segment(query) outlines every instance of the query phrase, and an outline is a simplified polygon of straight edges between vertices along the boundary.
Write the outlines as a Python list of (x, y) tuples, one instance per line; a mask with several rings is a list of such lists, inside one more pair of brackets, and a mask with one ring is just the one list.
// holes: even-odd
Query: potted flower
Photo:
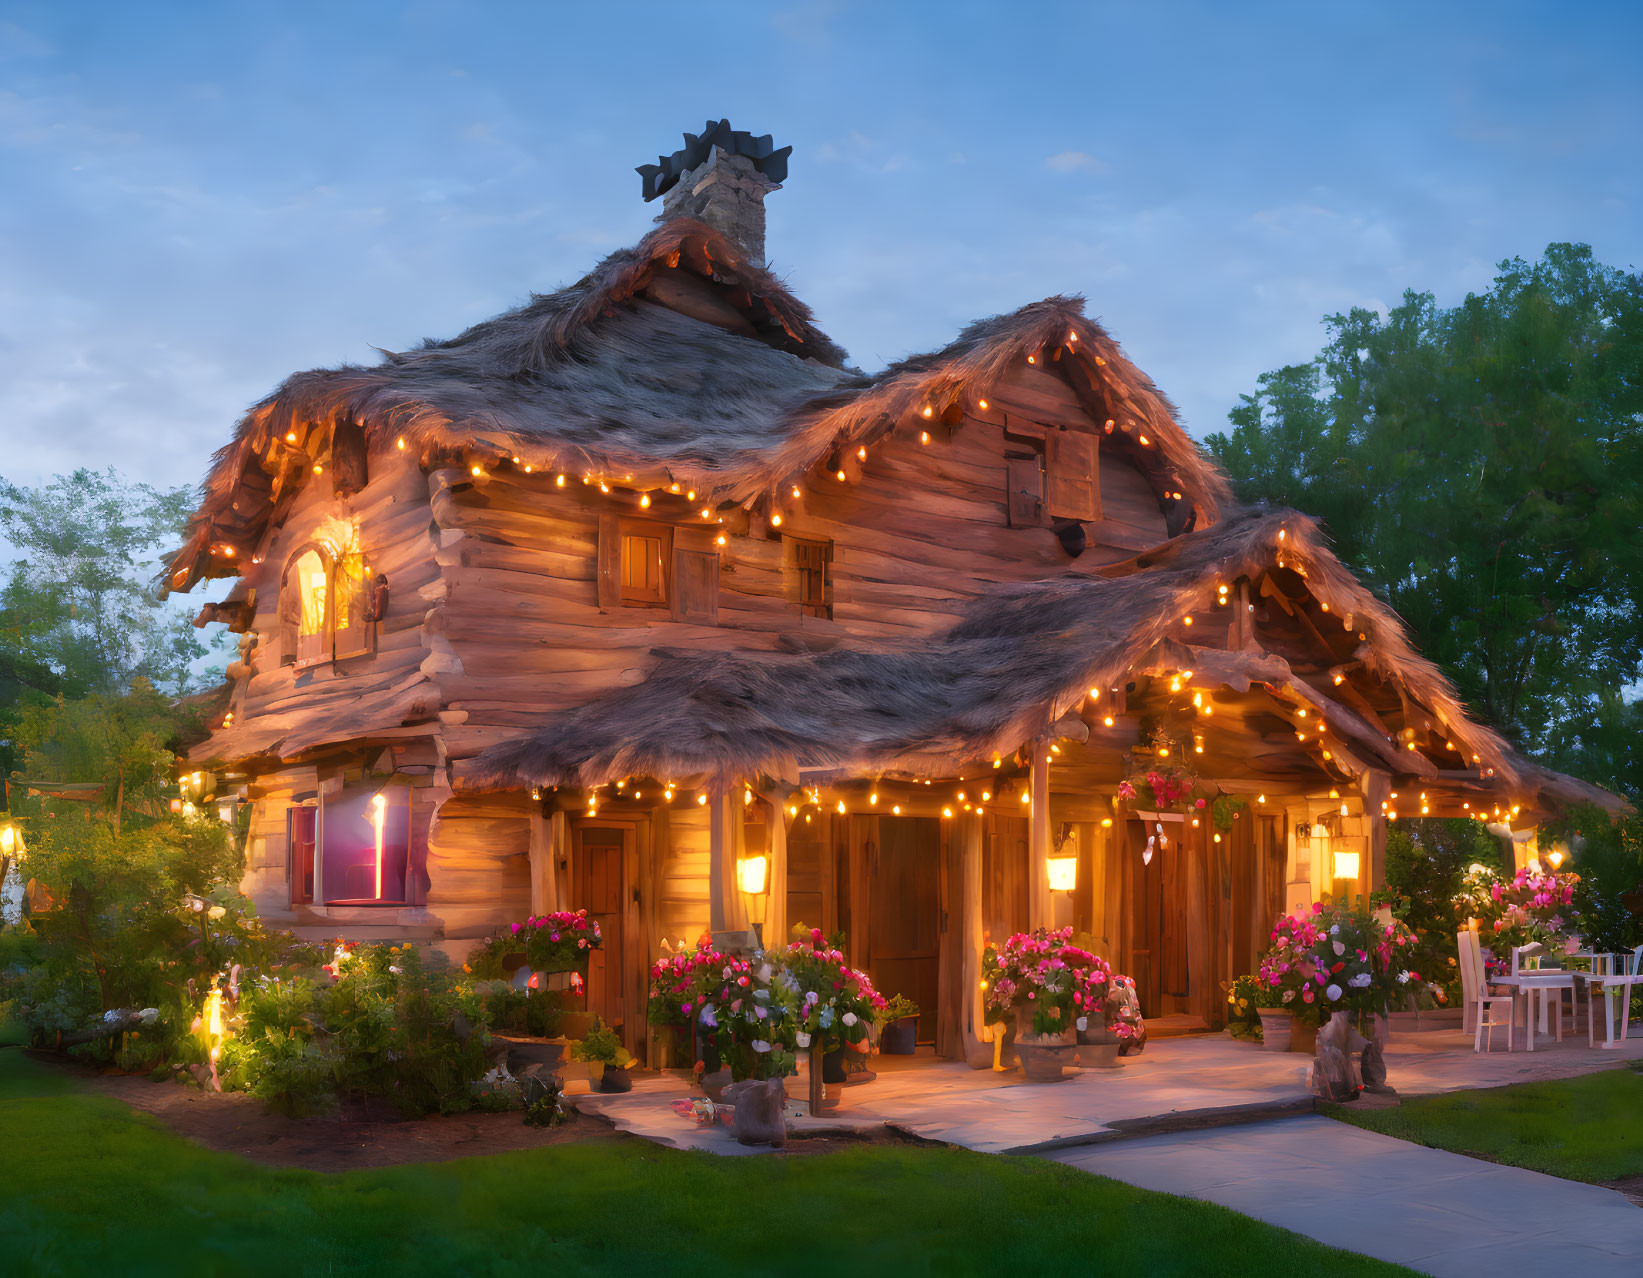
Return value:
[(1096, 956), (1071, 944), (1072, 928), (1013, 934), (1001, 947), (984, 952), (983, 973), (988, 1023), (996, 1023), (1013, 1018), (1016, 1030), (1015, 1045), (1025, 1073), (1038, 1082), (1062, 1078), (1062, 1057), (1056, 1049), (1074, 1045), (1082, 1019), (1087, 1030), (1107, 992), (1111, 968)]
[(1258, 1008), (1263, 1045), (1269, 1051), (1315, 1051), (1316, 1032), (1323, 1019), (1313, 979), (1317, 966), (1312, 951), (1319, 934), (1310, 912), (1279, 915), (1270, 934), (1270, 945), (1254, 978), (1260, 997)]
[(624, 1093), (631, 1090), (632, 1082), (627, 1072), (634, 1062), (634, 1058), (622, 1045), (616, 1032), (596, 1017), (585, 1037), (570, 1044), (567, 1054), (571, 1060), (584, 1062), (588, 1065), (590, 1088), (605, 1093)]
[(658, 960), (651, 968), (647, 1018), (653, 1026), (673, 1031), (673, 1037), (686, 1063), (701, 1061), (709, 1071), (719, 1069), (718, 1053), (709, 1036), (704, 1036), (698, 1022), (699, 1011), (724, 982), (723, 970), (729, 961), (727, 956), (712, 947), (710, 937), (704, 933), (693, 952), (682, 943), (676, 951)]
[(884, 1055), (913, 1055), (916, 1050), (916, 1043), (919, 1009), (915, 1002), (899, 994), (889, 1000), (875, 1016), (880, 1027), (879, 1050)]
[(887, 1005), (865, 974), (849, 967), (841, 950), (833, 947), (818, 929), (812, 929), (809, 939), (792, 942), (780, 955), (776, 985), (791, 1004), (796, 1048), (810, 1053), (810, 1102), (814, 1113), (835, 1097), (824, 1091), (826, 1084), (840, 1085), (844, 1081), (843, 1054), (847, 1049), (866, 1053), (868, 1026)]

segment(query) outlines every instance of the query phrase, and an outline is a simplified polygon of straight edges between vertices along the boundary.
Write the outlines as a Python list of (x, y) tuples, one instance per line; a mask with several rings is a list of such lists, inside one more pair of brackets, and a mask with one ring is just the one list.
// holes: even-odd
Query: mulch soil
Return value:
[[(186, 1139), (212, 1150), (240, 1155), (267, 1165), (332, 1173), (454, 1159), (563, 1144), (637, 1140), (600, 1118), (572, 1111), (567, 1122), (555, 1127), (527, 1127), (520, 1111), (429, 1116), (412, 1120), (348, 1105), (335, 1115), (293, 1118), (273, 1112), (249, 1094), (206, 1092), (191, 1082), (151, 1082), (146, 1076), (90, 1067), (55, 1054), (30, 1051), (32, 1057), (76, 1077), (92, 1091), (113, 1098), (152, 1116)], [(823, 1154), (861, 1146), (928, 1143), (890, 1130), (871, 1133), (805, 1136), (790, 1133), (784, 1156)]]

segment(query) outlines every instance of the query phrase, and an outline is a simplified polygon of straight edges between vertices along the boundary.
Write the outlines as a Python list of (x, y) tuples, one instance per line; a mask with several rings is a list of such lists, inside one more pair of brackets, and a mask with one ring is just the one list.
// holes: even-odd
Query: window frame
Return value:
[[(795, 573), (795, 594), (800, 616), (823, 620), (833, 620), (835, 605), (833, 583), (834, 542), (831, 538), (788, 537), (792, 550), (792, 560)], [(814, 579), (819, 587), (819, 599), (807, 599), (806, 584)], [(805, 559), (814, 557), (815, 563), (807, 563)]]
[[(298, 545), (287, 558), (279, 586), (280, 664), (301, 671), (355, 657), (371, 655), (375, 650), (375, 626), (366, 619), (370, 610), (372, 585), (363, 550), (356, 550), (337, 556), (327, 544), (315, 540)], [(325, 583), (322, 628), (306, 635), (302, 632), (301, 582), (296, 568), (310, 553), (316, 555), (324, 569)], [(338, 575), (357, 561), (357, 587), (353, 594), (350, 615), (358, 623), (337, 628)], [(303, 639), (318, 638), (317, 652), (304, 655)], [(351, 647), (339, 650), (338, 633), (348, 634)]]

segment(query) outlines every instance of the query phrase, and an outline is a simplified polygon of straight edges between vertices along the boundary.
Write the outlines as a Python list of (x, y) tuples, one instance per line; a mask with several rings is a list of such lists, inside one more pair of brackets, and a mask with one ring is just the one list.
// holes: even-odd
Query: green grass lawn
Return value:
[(6, 1273), (51, 1274), (421, 1274), (604, 1273), (618, 1275), (898, 1273), (1165, 1274), (1267, 1274), (1278, 1257), (1299, 1273), (1392, 1274), (1408, 1271), (1326, 1247), (1219, 1207), (1145, 1191), (1042, 1160), (983, 1156), (958, 1150), (889, 1146), (794, 1158), (724, 1158), (666, 1150), (636, 1141), (559, 1146), (449, 1162), (333, 1175), (269, 1167), (197, 1147), (116, 1101), (87, 1093), (74, 1082), (12, 1049), (0, 1053), (0, 1252)]
[(1633, 1067), (1606, 1070), (1568, 1079), (1462, 1092), (1406, 1100), (1396, 1109), (1359, 1111), (1340, 1106), (1328, 1106), (1330, 1117), (1415, 1143), (1532, 1169), (1569, 1179), (1598, 1183), (1643, 1174), (1643, 1075)]

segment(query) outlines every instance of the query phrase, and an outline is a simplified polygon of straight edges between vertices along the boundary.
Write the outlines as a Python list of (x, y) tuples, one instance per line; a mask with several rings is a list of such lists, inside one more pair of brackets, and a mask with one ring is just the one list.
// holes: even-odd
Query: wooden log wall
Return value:
[(460, 795), (446, 799), (434, 814), (429, 834), (428, 869), (431, 886), (427, 903), (429, 912), (441, 920), (446, 940), (486, 937), (501, 923), (525, 918), (530, 912), (530, 822), (537, 818), (529, 794), (514, 792), (484, 796)]
[[(432, 725), (439, 709), (437, 688), (422, 669), (428, 655), (423, 630), (430, 606), (421, 594), (439, 575), (428, 533), (427, 479), (415, 464), (395, 456), (378, 459), (370, 484), (350, 497), (335, 498), (328, 482), (307, 483), (282, 522), (258, 548), (241, 587), (254, 594), (253, 647), (232, 672), (240, 675), (232, 696), (235, 722), (192, 752), (192, 758), (243, 758), (272, 750), (287, 758), (332, 743), (355, 744), (378, 732), (420, 722)], [(282, 664), (278, 599), (288, 558), (332, 518), (358, 523), (360, 547), (371, 576), (386, 574), (391, 588), (388, 615), (378, 623), (374, 653), (302, 669)]]
[[(504, 470), (476, 478), (466, 471), (437, 471), (430, 478), (441, 574), (439, 633), (450, 645), (453, 663), (439, 673), (451, 755), (459, 759), (608, 690), (642, 681), (655, 662), (650, 650), (659, 646), (773, 651), (818, 639), (895, 640), (938, 632), (953, 624), (965, 603), (993, 584), (1096, 569), (1167, 538), (1165, 518), (1149, 482), (1082, 407), (1060, 376), (1023, 366), (1009, 386), (999, 386), (986, 411), (949, 428), (938, 423), (928, 446), (905, 427), (872, 447), (853, 484), (818, 475), (796, 500), (785, 490), (776, 501), (781, 527), (733, 508), (706, 522), (685, 498), (658, 491), (643, 509), (636, 493), (605, 493), (573, 476), (561, 487), (552, 474)], [(1090, 549), (1071, 560), (1048, 528), (1010, 528), (1005, 512), (1005, 414), (1094, 433), (1101, 440), (1100, 479), (1103, 519), (1089, 525)], [(599, 607), (598, 565), (599, 520), (614, 507), (627, 516), (674, 524), (676, 546), (720, 550), (717, 626), (677, 622), (668, 608)], [(800, 616), (792, 538), (832, 541), (833, 618)]]

